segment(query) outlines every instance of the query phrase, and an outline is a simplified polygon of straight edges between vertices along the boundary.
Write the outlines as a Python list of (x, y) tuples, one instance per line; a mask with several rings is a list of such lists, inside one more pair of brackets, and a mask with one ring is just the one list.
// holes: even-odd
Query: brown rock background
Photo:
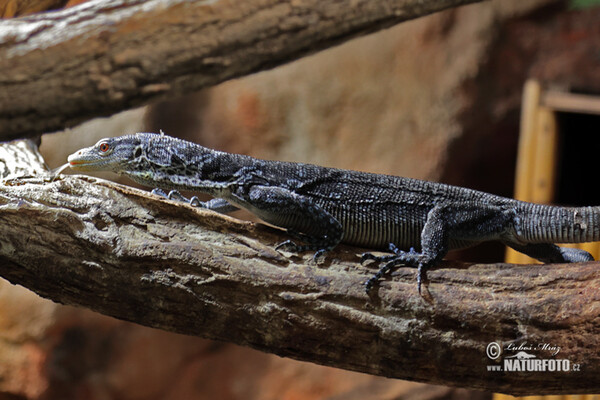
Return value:
[[(52, 167), (65, 163), (66, 155), (105, 136), (162, 129), (169, 134), (189, 139), (210, 147), (272, 159), (299, 161), (449, 182), (506, 195), (512, 194), (521, 91), (525, 79), (532, 76), (554, 85), (600, 91), (600, 9), (569, 11), (563, 2), (538, 0), (496, 0), (432, 15), (342, 45), (276, 69), (226, 83), (180, 99), (126, 112), (105, 120), (92, 121), (74, 130), (43, 137), (42, 152)], [(0, 399), (394, 399), (490, 398), (489, 394), (385, 379), (294, 361), (227, 344), (153, 330), (75, 308), (59, 306), (3, 281), (0, 288)], [(464, 256), (484, 261), (502, 259), (502, 248), (489, 246)]]

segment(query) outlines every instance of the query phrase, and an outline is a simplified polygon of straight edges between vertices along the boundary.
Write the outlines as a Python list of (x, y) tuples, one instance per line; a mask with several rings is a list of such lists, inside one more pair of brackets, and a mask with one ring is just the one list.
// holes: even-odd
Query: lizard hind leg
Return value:
[(505, 242), (505, 244), (513, 249), (545, 263), (567, 263), (592, 261), (594, 260), (593, 256), (588, 252), (584, 250), (574, 248), (560, 247), (554, 244), (548, 243), (518, 244), (511, 242)]
[[(454, 240), (468, 240), (481, 241), (481, 235), (491, 239), (503, 232), (511, 221), (512, 213), (499, 206), (492, 205), (484, 206), (476, 202), (468, 203), (443, 203), (435, 206), (429, 212), (420, 237), (421, 251), (417, 252), (413, 249), (407, 252), (398, 249), (391, 244), (390, 249), (394, 254), (383, 259), (386, 263), (377, 274), (367, 281), (366, 287), (367, 293), (381, 277), (392, 267), (400, 264), (418, 268), (417, 281), (417, 287), (420, 295), (422, 283), (426, 281), (428, 269), (442, 260), (448, 251), (451, 237)], [(363, 255), (363, 260), (378, 258), (371, 255)]]

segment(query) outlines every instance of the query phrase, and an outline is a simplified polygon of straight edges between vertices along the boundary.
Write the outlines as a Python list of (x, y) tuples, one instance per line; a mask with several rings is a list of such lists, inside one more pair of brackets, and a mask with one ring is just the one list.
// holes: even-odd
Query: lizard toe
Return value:
[(397, 256), (395, 255), (388, 255), (378, 256), (373, 254), (369, 252), (361, 254), (361, 258), (360, 263), (363, 264), (368, 261), (374, 261), (379, 263), (383, 262), (387, 262), (393, 259), (397, 258)]
[(291, 240), (286, 240), (286, 241), (279, 243), (275, 248), (275, 250), (280, 250), (292, 252), (296, 252), (297, 253), (300, 246), (299, 246), (294, 242)]
[(325, 253), (328, 251), (325, 249), (318, 249), (314, 254), (312, 259), (315, 264), (322, 264), (325, 260)]

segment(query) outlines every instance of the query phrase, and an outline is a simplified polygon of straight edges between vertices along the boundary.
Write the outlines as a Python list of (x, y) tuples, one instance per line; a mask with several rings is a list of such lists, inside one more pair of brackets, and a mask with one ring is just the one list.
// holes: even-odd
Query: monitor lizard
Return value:
[(171, 190), (169, 197), (178, 197), (176, 190), (196, 191), (213, 196), (212, 200), (203, 203), (192, 197), (191, 203), (216, 211), (226, 213), (242, 207), (266, 222), (285, 229), (293, 237), (305, 243), (300, 245), (288, 239), (276, 247), (294, 252), (315, 251), (315, 260), (341, 243), (393, 252), (380, 257), (366, 252), (360, 261), (373, 260), (383, 263), (381, 269), (365, 283), (367, 293), (393, 266), (404, 265), (418, 268), (417, 285), (420, 293), (427, 269), (439, 263), (450, 250), (468, 247), (486, 241), (497, 240), (518, 251), (544, 262), (578, 262), (594, 260), (585, 250), (557, 247), (554, 243), (576, 243), (600, 240), (600, 207), (564, 207), (529, 203), (457, 186), (402, 177), (326, 167), (302, 163), (263, 160), (244, 155), (221, 152), (163, 134), (139, 133), (132, 135), (102, 139), (93, 146), (79, 150), (68, 157), (69, 166), (76, 171), (92, 171), (107, 170), (122, 174), (143, 185)]

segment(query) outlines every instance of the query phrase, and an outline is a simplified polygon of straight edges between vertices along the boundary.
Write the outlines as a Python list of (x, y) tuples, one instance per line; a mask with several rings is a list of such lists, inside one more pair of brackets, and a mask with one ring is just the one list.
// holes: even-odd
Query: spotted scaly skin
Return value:
[(391, 267), (402, 265), (417, 267), (419, 293), (427, 269), (442, 260), (449, 250), (467, 247), (486, 241), (497, 240), (516, 250), (544, 262), (577, 262), (594, 260), (588, 252), (577, 249), (557, 247), (554, 243), (576, 243), (600, 240), (600, 207), (564, 207), (533, 204), (456, 186), (400, 177), (324, 167), (310, 164), (263, 160), (209, 149), (196, 144), (162, 134), (139, 133), (132, 135), (103, 139), (91, 147), (82, 149), (68, 157), (70, 168), (80, 171), (113, 171), (127, 176), (140, 184), (170, 190), (189, 190), (211, 195), (216, 199), (198, 205), (220, 212), (229, 212), (238, 208), (245, 208), (266, 222), (286, 229), (294, 237), (306, 243), (300, 246), (288, 240), (280, 246), (296, 252), (317, 250), (316, 257), (342, 243), (392, 252), (389, 256), (377, 257), (367, 253), (362, 260), (375, 260), (384, 263), (380, 271), (365, 284), (368, 292)]

